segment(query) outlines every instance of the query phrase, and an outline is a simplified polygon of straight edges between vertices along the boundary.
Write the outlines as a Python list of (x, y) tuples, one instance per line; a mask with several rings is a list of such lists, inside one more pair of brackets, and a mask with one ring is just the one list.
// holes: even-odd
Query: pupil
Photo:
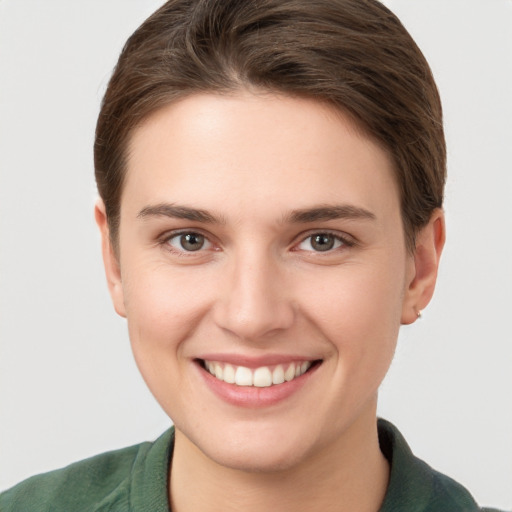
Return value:
[(322, 251), (327, 251), (331, 249), (334, 245), (334, 236), (327, 234), (318, 234), (313, 237), (312, 241), (312, 245), (315, 250)]
[(194, 233), (189, 233), (181, 236), (180, 242), (183, 248), (189, 251), (196, 251), (202, 248), (204, 244), (204, 238), (202, 235)]

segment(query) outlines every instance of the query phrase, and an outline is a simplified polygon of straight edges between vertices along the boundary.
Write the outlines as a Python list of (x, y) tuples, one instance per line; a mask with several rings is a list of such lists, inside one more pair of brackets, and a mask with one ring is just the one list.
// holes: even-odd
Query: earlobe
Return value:
[(445, 229), (444, 212), (440, 209), (435, 209), (428, 224), (417, 234), (416, 245), (413, 255), (412, 270), (408, 280), (403, 303), (401, 324), (410, 324), (418, 319), (423, 309), (427, 306), (431, 299), (434, 291), (438, 272), (440, 257), (444, 246), (446, 233)]
[(126, 317), (124, 302), (124, 298), (119, 261), (112, 244), (106, 213), (105, 206), (102, 200), (98, 199), (95, 206), (94, 213), (96, 222), (100, 231), (102, 247), (102, 253), (106, 277), (109, 290), (114, 307), (117, 313), (122, 317)]

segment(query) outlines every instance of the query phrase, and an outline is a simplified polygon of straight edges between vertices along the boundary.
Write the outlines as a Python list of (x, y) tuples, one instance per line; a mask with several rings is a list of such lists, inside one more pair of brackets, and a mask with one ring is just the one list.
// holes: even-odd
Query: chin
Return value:
[(208, 435), (204, 437), (200, 434), (196, 440), (192, 435), (189, 439), (203, 455), (218, 465), (234, 470), (251, 473), (273, 473), (289, 470), (298, 465), (306, 458), (309, 451), (307, 447), (314, 443), (313, 439), (308, 440), (304, 432), (292, 432), (288, 429), (280, 428), (273, 426), (238, 425), (237, 427), (215, 430), (210, 427)]
[(233, 470), (249, 473), (255, 473), (268, 474), (288, 471), (300, 464), (306, 454), (293, 450), (276, 450), (269, 447), (252, 446), (243, 448), (237, 447), (225, 447), (221, 453), (216, 451), (209, 456), (218, 464)]

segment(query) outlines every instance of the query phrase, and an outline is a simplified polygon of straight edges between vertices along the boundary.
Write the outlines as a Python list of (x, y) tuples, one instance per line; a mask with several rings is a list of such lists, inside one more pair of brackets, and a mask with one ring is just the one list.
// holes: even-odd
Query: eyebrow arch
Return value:
[(350, 205), (320, 205), (315, 207), (303, 209), (294, 210), (284, 217), (284, 222), (295, 223), (307, 223), (319, 221), (324, 221), (340, 219), (351, 219), (374, 220), (376, 219), (375, 214), (370, 211), (363, 208)]
[(143, 219), (148, 217), (161, 216), (179, 219), (183, 219), (198, 222), (216, 224), (225, 224), (224, 220), (216, 217), (212, 214), (205, 210), (165, 203), (154, 205), (146, 206), (138, 213), (137, 217)]

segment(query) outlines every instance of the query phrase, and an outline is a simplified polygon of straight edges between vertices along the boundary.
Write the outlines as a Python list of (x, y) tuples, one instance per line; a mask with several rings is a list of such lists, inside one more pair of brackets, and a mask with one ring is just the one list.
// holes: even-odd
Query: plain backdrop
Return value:
[[(171, 424), (143, 384), (131, 356), (125, 323), (113, 311), (104, 281), (99, 241), (92, 215), (95, 193), (92, 159), (93, 131), (102, 93), (124, 41), (143, 20), (163, 2), (155, 0), (0, 0), (0, 490), (30, 475), (56, 468), (99, 452), (154, 438)], [(479, 502), (512, 510), (512, 92), (512, 2), (508, 0), (389, 0), (385, 3), (397, 13), (431, 62), (444, 103), (449, 154), (449, 178), (446, 197), (448, 240), (435, 298), (418, 323), (402, 329), (396, 358), (381, 391), (380, 414), (397, 424), (418, 456), (468, 487)]]

